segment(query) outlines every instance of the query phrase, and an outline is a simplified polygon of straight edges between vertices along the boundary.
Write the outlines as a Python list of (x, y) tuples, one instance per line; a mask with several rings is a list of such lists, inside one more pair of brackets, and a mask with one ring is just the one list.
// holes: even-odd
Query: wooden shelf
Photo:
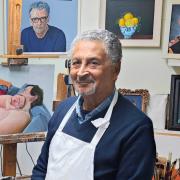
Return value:
[(171, 66), (175, 66), (180, 67), (180, 59), (168, 59), (168, 65)]
[(18, 58), (16, 59), (20, 58), (18, 59), (23, 58), (67, 58), (67, 54), (65, 53), (60, 53), (56, 54), (58, 53), (52, 54), (44, 53), (46, 54), (26, 54), (16, 55), (12, 55), (8, 54), (0, 55), (0, 58)]
[(159, 130), (155, 129), (154, 132), (155, 135), (167, 136), (180, 137), (180, 130), (179, 132), (177, 131), (163, 130)]
[(46, 132), (37, 132), (35, 133), (21, 133), (6, 135), (0, 135), (0, 144), (5, 144), (20, 143), (31, 142), (44, 141), (46, 137)]

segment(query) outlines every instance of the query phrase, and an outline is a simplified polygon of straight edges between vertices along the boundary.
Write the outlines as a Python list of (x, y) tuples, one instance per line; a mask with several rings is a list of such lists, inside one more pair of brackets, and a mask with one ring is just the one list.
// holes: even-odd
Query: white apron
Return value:
[(96, 146), (106, 130), (108, 128), (113, 108), (117, 101), (118, 97), (118, 92), (116, 91), (112, 101), (104, 118), (99, 118), (93, 121), (91, 121), (95, 127), (99, 128), (98, 129), (90, 143), (85, 142), (69, 135), (62, 132), (62, 130), (70, 117), (72, 113), (75, 108), (77, 101), (74, 103), (65, 116), (51, 141), (49, 149), (49, 156), (47, 169), (46, 180), (94, 180), (94, 155)]

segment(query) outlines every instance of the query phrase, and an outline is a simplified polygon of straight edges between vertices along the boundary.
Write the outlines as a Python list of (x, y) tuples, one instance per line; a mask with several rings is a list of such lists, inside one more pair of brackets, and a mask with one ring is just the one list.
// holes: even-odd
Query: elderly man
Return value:
[(49, 19), (50, 8), (48, 4), (47, 3), (42, 1), (37, 1), (39, 2), (35, 2), (30, 6), (29, 13), (30, 21), (32, 26), (24, 29), (21, 34), (21, 43), (24, 47), (24, 52), (65, 52), (66, 50), (66, 40), (64, 32), (56, 27), (48, 25)]
[(42, 151), (35, 167), (33, 170), (32, 179), (37, 180), (43, 179), (64, 180), (118, 180), (142, 180), (151, 180), (153, 173), (156, 151), (153, 132), (153, 128), (151, 120), (118, 92), (115, 87), (115, 83), (119, 74), (122, 55), (120, 42), (116, 35), (106, 30), (95, 30), (85, 32), (76, 38), (73, 42), (71, 50), (71, 58), (70, 75), (76, 91), (79, 95), (78, 97), (70, 97), (59, 105), (52, 118), (49, 124), (49, 128), (47, 138), (43, 146)]

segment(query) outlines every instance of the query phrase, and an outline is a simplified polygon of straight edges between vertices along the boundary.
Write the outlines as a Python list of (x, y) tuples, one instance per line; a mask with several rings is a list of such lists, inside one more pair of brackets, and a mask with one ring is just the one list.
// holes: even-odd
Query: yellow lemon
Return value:
[(131, 12), (127, 12), (124, 16), (125, 21), (126, 20), (131, 19), (134, 17), (132, 13)]
[(139, 23), (139, 19), (137, 17), (133, 17), (135, 18), (132, 18), (133, 24), (136, 25)]
[(120, 18), (119, 21), (119, 26), (121, 27), (125, 26), (125, 22), (123, 18)]
[(132, 19), (129, 19), (125, 21), (125, 25), (128, 27), (130, 27), (134, 25)]

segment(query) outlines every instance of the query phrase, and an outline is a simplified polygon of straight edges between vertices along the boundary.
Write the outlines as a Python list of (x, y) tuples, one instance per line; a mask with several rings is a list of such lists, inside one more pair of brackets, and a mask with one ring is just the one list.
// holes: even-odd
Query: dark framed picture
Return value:
[(128, 89), (119, 89), (119, 91), (123, 96), (129, 100), (136, 106), (137, 106), (137, 108), (144, 112), (146, 112), (146, 108), (149, 101), (149, 95), (150, 97), (148, 90), (144, 89), (138, 89), (134, 90)]
[(164, 56), (171, 59), (175, 58), (176, 59), (180, 59), (180, 35), (179, 31), (180, 25), (180, 4), (179, 0), (172, 0), (167, 3), (166, 18), (165, 17), (166, 22), (165, 23), (167, 28), (165, 28), (165, 35), (164, 52)]
[(172, 130), (176, 130), (180, 131), (180, 75), (172, 75), (171, 78), (171, 85), (170, 96), (169, 113), (169, 117), (167, 125), (167, 129)]
[(162, 4), (162, 0), (144, 0), (143, 2), (138, 0), (105, 0), (101, 2), (101, 12), (100, 25), (101, 27), (113, 32), (116, 33), (121, 40), (123, 46), (130, 47), (160, 47), (160, 32), (161, 26)]
[(179, 31), (180, 23), (180, 12), (179, 14), (180, 8), (180, 4), (176, 4), (172, 5), (171, 22), (170, 29), (169, 38), (169, 42), (168, 46), (169, 50), (169, 53), (179, 54), (180, 52), (180, 47), (179, 43), (180, 37)]

